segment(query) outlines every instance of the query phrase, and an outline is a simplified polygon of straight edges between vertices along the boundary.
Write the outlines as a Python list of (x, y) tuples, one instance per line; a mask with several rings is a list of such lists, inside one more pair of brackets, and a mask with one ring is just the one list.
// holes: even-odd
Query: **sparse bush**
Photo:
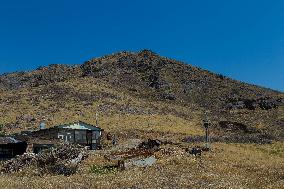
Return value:
[(221, 74), (217, 74), (217, 78), (221, 79), (222, 80), (226, 78), (227, 77)]
[(77, 171), (77, 167), (78, 169), (77, 165), (71, 164), (66, 164), (58, 162), (57, 163), (48, 165), (49, 166), (45, 167), (45, 170), (41, 172), (47, 173), (60, 175), (69, 176), (76, 173)]
[(102, 166), (95, 165), (91, 166), (91, 173), (100, 174), (105, 174), (114, 173), (118, 171), (118, 167), (116, 166)]

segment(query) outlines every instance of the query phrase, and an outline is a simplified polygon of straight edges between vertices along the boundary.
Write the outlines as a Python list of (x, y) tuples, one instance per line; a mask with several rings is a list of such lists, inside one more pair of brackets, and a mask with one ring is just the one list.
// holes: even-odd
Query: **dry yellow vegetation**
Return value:
[(201, 158), (196, 158), (183, 152), (180, 148), (173, 146), (167, 146), (166, 148), (173, 150), (171, 155), (159, 157), (158, 161), (154, 166), (146, 168), (133, 168), (128, 170), (105, 174), (98, 175), (90, 172), (90, 166), (93, 164), (101, 164), (106, 162), (98, 155), (94, 154), (84, 161), (78, 173), (69, 177), (61, 176), (54, 176), (46, 175), (41, 177), (37, 176), (16, 174), (12, 175), (4, 175), (0, 176), (0, 188), (5, 189), (23, 189), (42, 188), (47, 189), (56, 188), (60, 189), (75, 188), (104, 188), (108, 189), (115, 188), (237, 188), (255, 188), (259, 189), (264, 188), (279, 189), (283, 188), (284, 180), (283, 181), (284, 171), (284, 160), (283, 143), (277, 143), (267, 145), (243, 144), (234, 144), (214, 143), (212, 152), (204, 153)]
[[(236, 95), (243, 100), (252, 100), (257, 99), (260, 93), (273, 99), (284, 98), (284, 94), (231, 80), (193, 67), (162, 58), (161, 61), (155, 54), (153, 63), (142, 64), (146, 70), (138, 72), (136, 67), (145, 53), (154, 56), (149, 52), (142, 52), (143, 56), (124, 53), (103, 58), (97, 64), (85, 63), (86, 71), (96, 71), (102, 77), (94, 77), (88, 74), (84, 77), (80, 74), (69, 78), (70, 74), (64, 72), (57, 74), (52, 73), (57, 66), (50, 68), (52, 72), (37, 71), (41, 79), (32, 82), (28, 80), (38, 78), (26, 76), (18, 82), (29, 87), (20, 87), (16, 89), (0, 90), (0, 124), (4, 125), (5, 132), (9, 134), (31, 129), (36, 129), (41, 121), (45, 120), (47, 127), (80, 120), (92, 124), (96, 123), (95, 117), (98, 112), (98, 126), (118, 137), (119, 148), (129, 147), (134, 139), (144, 140), (149, 138), (166, 140), (174, 143), (162, 146), (161, 153), (157, 154), (158, 161), (154, 166), (146, 168), (135, 167), (127, 170), (104, 174), (90, 173), (91, 165), (107, 165), (112, 163), (103, 158), (103, 154), (117, 148), (106, 145), (104, 150), (91, 153), (88, 159), (84, 160), (76, 174), (69, 176), (36, 175), (31, 167), (18, 173), (0, 175), (0, 189), (48, 189), (54, 188), (59, 189), (80, 188), (84, 189), (95, 188), (115, 189), (119, 188), (148, 188), (152, 189), (161, 188), (222, 188), (226, 189), (231, 188), (260, 188), (282, 189), (284, 185), (284, 143), (275, 141), (271, 144), (259, 144), (213, 143), (213, 151), (203, 153), (201, 158), (197, 158), (185, 152), (184, 148), (190, 148), (196, 145), (204, 145), (199, 143), (184, 143), (180, 141), (188, 136), (199, 136), (205, 134), (201, 123), (205, 110), (212, 111), (211, 118), (215, 120), (214, 126), (218, 126), (218, 121), (233, 121), (247, 125), (272, 136), (281, 136), (284, 111), (284, 105), (280, 106), (276, 109), (264, 110), (259, 109), (252, 111), (245, 108), (227, 111), (224, 107), (226, 101)], [(117, 65), (117, 55), (119, 59), (129, 57), (137, 61)], [(215, 134), (220, 136), (227, 134), (225, 130), (218, 134), (218, 127)], [(68, 79), (57, 79), (53, 76), (68, 77)], [(106, 66), (103, 70), (104, 62), (114, 66)], [(153, 76), (158, 81), (149, 81)], [(148, 87), (151, 83), (157, 87)], [(165, 66), (160, 68), (160, 63)], [(163, 154), (163, 150), (169, 153)]]

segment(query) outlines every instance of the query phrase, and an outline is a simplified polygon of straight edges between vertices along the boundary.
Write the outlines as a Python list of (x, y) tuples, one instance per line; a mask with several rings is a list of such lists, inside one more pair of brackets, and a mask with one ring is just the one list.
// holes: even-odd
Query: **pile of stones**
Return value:
[(61, 144), (61, 145), (48, 149), (42, 151), (38, 154), (30, 153), (26, 153), (13, 159), (6, 161), (1, 165), (0, 170), (1, 173), (9, 173), (20, 172), (24, 170), (25, 168), (29, 167), (34, 168), (36, 172), (42, 175), (47, 174), (59, 175), (63, 175), (67, 176), (76, 173), (78, 166), (81, 161), (87, 157), (87, 150), (83, 148), (77, 148), (76, 146), (65, 144)]

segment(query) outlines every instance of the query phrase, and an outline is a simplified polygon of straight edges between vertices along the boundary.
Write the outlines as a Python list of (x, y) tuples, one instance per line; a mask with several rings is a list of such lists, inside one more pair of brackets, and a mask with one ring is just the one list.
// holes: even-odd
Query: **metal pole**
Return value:
[(211, 125), (209, 120), (208, 120), (207, 116), (206, 116), (203, 122), (203, 124), (205, 128), (205, 147), (208, 149), (210, 149), (210, 142), (209, 133), (209, 129), (210, 125)]
[(209, 129), (210, 128), (206, 127), (206, 134), (205, 132), (206, 136), (206, 148), (209, 149), (210, 147), (209, 133)]

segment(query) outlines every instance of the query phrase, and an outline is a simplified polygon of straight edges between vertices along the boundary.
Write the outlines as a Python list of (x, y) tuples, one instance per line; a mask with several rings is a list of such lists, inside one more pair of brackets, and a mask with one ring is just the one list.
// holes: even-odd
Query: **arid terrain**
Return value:
[[(0, 175), (0, 188), (102, 188), (227, 188), (284, 188), (284, 93), (261, 87), (244, 83), (174, 60), (160, 56), (148, 50), (137, 52), (123, 52), (89, 60), (81, 65), (70, 66), (64, 65), (52, 65), (29, 72), (20, 72), (0, 75), (0, 121), (2, 134), (11, 134), (26, 130), (36, 129), (41, 121), (45, 121), (47, 127), (79, 120), (96, 125), (96, 113), (98, 117), (98, 126), (102, 128), (107, 132), (117, 136), (118, 144), (114, 147), (107, 140), (103, 145), (103, 149), (90, 153), (89, 157), (82, 162), (77, 173), (70, 176), (56, 175), (37, 175), (32, 168), (15, 173)], [(106, 153), (126, 150), (149, 138), (169, 142), (162, 145), (160, 151), (156, 153), (157, 162), (153, 166), (144, 168), (135, 167), (126, 170), (109, 172), (100, 174), (92, 171), (91, 166), (113, 165), (103, 157)], [(202, 153), (201, 157), (192, 156), (185, 149), (197, 146), (204, 146), (203, 137), (204, 133), (203, 120), (205, 116), (211, 121), (210, 133), (212, 151)]]

